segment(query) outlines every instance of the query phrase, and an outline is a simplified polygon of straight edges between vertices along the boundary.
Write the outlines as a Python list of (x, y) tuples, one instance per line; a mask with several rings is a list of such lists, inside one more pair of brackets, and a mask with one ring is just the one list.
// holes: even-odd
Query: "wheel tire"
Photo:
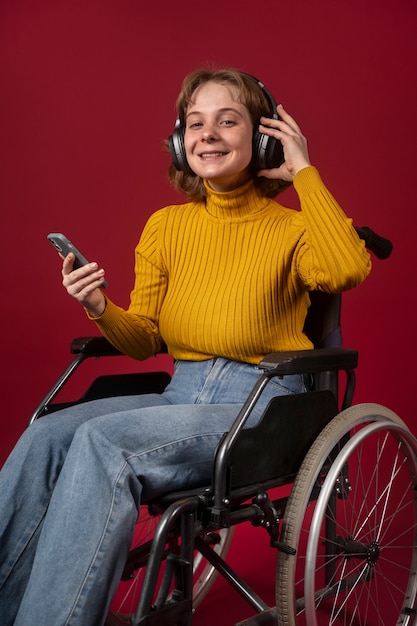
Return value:
[[(293, 557), (280, 552), (278, 556), (276, 587), (277, 614), (279, 626), (311, 626), (327, 624), (349, 624), (357, 626), (377, 626), (408, 623), (404, 614), (404, 595), (410, 594), (408, 609), (412, 615), (415, 608), (415, 597), (416, 539), (417, 513), (414, 495), (417, 450), (416, 441), (400, 418), (390, 410), (375, 404), (362, 404), (347, 409), (334, 418), (320, 434), (306, 456), (297, 476), (285, 510), (281, 541), (297, 549), (297, 554)], [(317, 588), (342, 588), (346, 581), (348, 569), (353, 576), (355, 572), (351, 564), (361, 560), (352, 550), (353, 540), (361, 546), (362, 559), (371, 559), (364, 569), (371, 578), (366, 584), (362, 581), (357, 587), (357, 593), (350, 592), (339, 593), (337, 605), (334, 590), (325, 600), (325, 593), (319, 594)], [(389, 583), (383, 580), (385, 593), (380, 597), (373, 581), (380, 580), (382, 574), (390, 574), (384, 566), (384, 552), (392, 552), (395, 565), (390, 567), (397, 579), (399, 570), (407, 572), (406, 579), (395, 592), (391, 592), (390, 605), (395, 614), (395, 621), (387, 615), (388, 622), (381, 621), (385, 616)], [(348, 482), (340, 482), (341, 497), (335, 495), (335, 477), (330, 474), (339, 457), (342, 466), (349, 465)], [(362, 428), (365, 432), (364, 440), (343, 459), (345, 448), (338, 449), (348, 434), (353, 438)], [(397, 499), (390, 506), (390, 520), (380, 513), (380, 505), (388, 500), (379, 492), (384, 479), (384, 489)], [(319, 538), (328, 547), (331, 543), (324, 531), (326, 519), (335, 535), (331, 559), (319, 544)], [(366, 514), (373, 513), (374, 523), (380, 522), (377, 546), (370, 538), (372, 534), (366, 521)], [(402, 464), (392, 476), (382, 476), (382, 468), (401, 458)], [(328, 481), (324, 512), (315, 513), (327, 479), (329, 475), (332, 485)], [(329, 521), (326, 507), (332, 497), (336, 505), (336, 517)], [(324, 581), (324, 564), (333, 562), (335, 573), (328, 572), (329, 582)], [(377, 432), (370, 432), (367, 425), (379, 423)], [(405, 546), (398, 545), (398, 532), (402, 533)], [(365, 593), (369, 588), (372, 592), (365, 605)], [(304, 576), (308, 582), (308, 596), (306, 599)], [(377, 559), (372, 550), (383, 555)], [(309, 605), (308, 612), (304, 609), (306, 600)], [(314, 539), (308, 539), (313, 530)], [(382, 448), (384, 438), (388, 441)], [(400, 508), (396, 514), (395, 504)], [(367, 504), (370, 495), (372, 502)], [(373, 448), (375, 442), (379, 448)]]

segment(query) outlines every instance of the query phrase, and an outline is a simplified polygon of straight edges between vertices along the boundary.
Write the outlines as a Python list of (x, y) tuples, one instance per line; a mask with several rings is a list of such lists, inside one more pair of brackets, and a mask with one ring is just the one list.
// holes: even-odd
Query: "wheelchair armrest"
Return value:
[[(123, 356), (123, 353), (116, 348), (103, 336), (90, 336), (88, 337), (79, 337), (72, 340), (70, 347), (71, 354), (82, 355), (86, 358), (91, 357), (118, 356)], [(163, 344), (157, 354), (167, 354), (168, 352), (166, 345)]]
[(122, 353), (118, 350), (103, 336), (93, 336), (89, 337), (79, 337), (72, 340), (70, 347), (71, 354), (82, 354), (86, 356), (98, 357), (105, 356), (113, 356), (122, 355)]
[(357, 367), (358, 359), (358, 351), (346, 348), (324, 348), (320, 349), (295, 351), (268, 354), (259, 365), (260, 369), (268, 370), (270, 375), (273, 371), (274, 376), (280, 376), (296, 374), (315, 373), (330, 371), (344, 370), (348, 371)]

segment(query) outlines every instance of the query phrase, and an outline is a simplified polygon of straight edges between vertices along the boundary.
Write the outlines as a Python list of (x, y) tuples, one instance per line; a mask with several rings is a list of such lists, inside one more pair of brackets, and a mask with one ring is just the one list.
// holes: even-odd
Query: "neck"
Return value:
[(216, 191), (211, 188), (205, 179), (204, 184), (207, 192), (206, 205), (206, 210), (212, 216), (220, 219), (243, 218), (255, 214), (263, 209), (268, 203), (268, 199), (262, 196), (256, 188), (252, 179), (251, 180), (235, 189), (224, 192)]

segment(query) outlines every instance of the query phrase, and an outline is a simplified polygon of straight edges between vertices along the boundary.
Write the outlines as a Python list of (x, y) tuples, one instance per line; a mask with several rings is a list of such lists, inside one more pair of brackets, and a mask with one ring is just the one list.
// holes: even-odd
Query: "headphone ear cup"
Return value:
[(187, 172), (190, 171), (186, 156), (184, 140), (184, 128), (180, 124), (178, 119), (173, 132), (169, 137), (168, 140), (171, 157), (173, 163), (176, 169), (179, 171)]
[(253, 156), (252, 160), (253, 164), (256, 169), (270, 169), (279, 167), (284, 161), (283, 147), (280, 141), (273, 137), (263, 134), (256, 130), (253, 136)]

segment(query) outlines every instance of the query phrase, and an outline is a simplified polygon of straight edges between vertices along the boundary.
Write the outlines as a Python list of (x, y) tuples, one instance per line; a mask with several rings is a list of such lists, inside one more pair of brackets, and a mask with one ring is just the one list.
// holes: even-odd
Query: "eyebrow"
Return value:
[[(232, 112), (237, 114), (241, 117), (243, 118), (243, 116), (238, 109), (236, 109), (232, 107), (225, 107), (217, 110), (218, 113)], [(192, 115), (202, 115), (203, 113), (199, 111), (193, 111), (195, 110), (191, 111), (185, 115), (185, 119)]]

